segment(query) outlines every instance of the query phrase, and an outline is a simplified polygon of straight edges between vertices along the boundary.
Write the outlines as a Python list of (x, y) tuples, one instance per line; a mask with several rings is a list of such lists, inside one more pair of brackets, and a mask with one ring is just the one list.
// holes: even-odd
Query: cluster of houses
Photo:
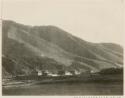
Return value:
[(68, 71), (61, 70), (56, 73), (53, 73), (47, 70), (37, 70), (33, 72), (32, 75), (39, 76), (54, 76), (52, 77), (61, 76), (70, 76), (83, 74), (87, 74), (94, 73), (94, 71), (90, 71), (82, 72), (76, 70)]
[(43, 76), (54, 76), (52, 77), (57, 76), (64, 76), (77, 75), (81, 73), (76, 70), (72, 71), (65, 71), (61, 70), (56, 73), (52, 73), (47, 70), (37, 70), (33, 72), (32, 71), (32, 75)]

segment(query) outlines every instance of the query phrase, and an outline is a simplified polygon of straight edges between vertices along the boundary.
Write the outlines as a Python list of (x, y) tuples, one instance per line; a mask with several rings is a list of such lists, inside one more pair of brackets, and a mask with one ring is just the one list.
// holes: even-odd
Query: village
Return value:
[(41, 76), (54, 76), (52, 77), (61, 76), (66, 76), (75, 75), (79, 75), (81, 73), (76, 70), (72, 71), (67, 71), (61, 70), (56, 73), (53, 73), (47, 70), (36, 70), (38, 71), (34, 71), (32, 74), (32, 75)]
[(91, 75), (95, 73), (95, 72), (90, 70), (84, 71), (70, 70), (72, 71), (62, 70), (57, 71), (54, 73), (55, 72), (51, 72), (48, 70), (39, 70), (37, 69), (33, 71), (29, 74), (25, 75), (18, 75), (13, 77), (13, 79), (20, 80), (45, 80), (43, 81), (48, 80), (52, 80), (50, 79), (58, 80), (62, 80), (60, 81), (65, 80), (69, 80), (78, 78), (82, 76), (82, 77), (86, 77), (86, 78), (91, 76)]

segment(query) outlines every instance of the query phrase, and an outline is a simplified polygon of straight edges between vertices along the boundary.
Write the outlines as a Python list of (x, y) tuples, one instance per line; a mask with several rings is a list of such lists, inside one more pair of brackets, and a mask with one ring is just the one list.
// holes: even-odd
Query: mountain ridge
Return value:
[[(46, 67), (46, 69), (55, 72), (62, 69), (69, 70), (68, 67), (73, 67), (70, 69), (77, 70), (83, 70), (83, 71), (87, 70), (91, 70), (98, 71), (105, 68), (115, 67), (123, 67), (123, 49), (120, 45), (112, 43), (93, 43), (85, 41), (79, 38), (74, 36), (67, 32), (57, 27), (53, 26), (31, 26), (27, 25), (19, 24), (13, 21), (3, 20), (2, 23), (2, 55), (5, 55), (2, 58), (4, 61), (5, 57), (11, 60), (8, 62), (15, 60), (16, 63), (13, 64), (14, 67), (20, 66), (20, 69), (16, 69), (21, 74), (31, 73), (33, 69), (35, 71), (37, 66), (39, 70), (40, 69)], [(4, 62), (3, 64), (2, 62), (3, 70), (4, 71), (8, 70), (8, 67), (4, 67), (7, 66), (13, 66), (9, 64)], [(13, 70), (16, 73), (9, 72), (3, 72), (6, 73), (15, 74), (17, 73), (14, 68)], [(49, 62), (43, 62), (44, 58), (46, 58)], [(28, 59), (32, 59), (32, 64), (31, 62), (30, 64)], [(25, 68), (29, 70), (24, 72), (21, 70), (25, 70)], [(55, 69), (58, 65), (59, 69)], [(82, 69), (79, 69), (81, 65)], [(35, 62), (35, 58), (37, 58), (36, 60)], [(49, 69), (52, 68), (53, 70)], [(34, 64), (36, 65), (31, 65)]]

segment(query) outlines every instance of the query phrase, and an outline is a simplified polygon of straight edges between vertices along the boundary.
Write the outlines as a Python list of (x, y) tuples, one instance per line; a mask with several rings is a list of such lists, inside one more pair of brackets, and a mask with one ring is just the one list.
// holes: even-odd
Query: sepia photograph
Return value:
[(2, 88), (2, 96), (109, 96), (122, 96), (124, 91), (123, 88), (123, 71), (124, 67), (123, 58), (123, 6), (123, 0), (1, 0), (1, 9), (2, 31), (2, 51), (1, 55), (2, 63), (1, 68), (2, 72), (2, 78), (1, 82)]

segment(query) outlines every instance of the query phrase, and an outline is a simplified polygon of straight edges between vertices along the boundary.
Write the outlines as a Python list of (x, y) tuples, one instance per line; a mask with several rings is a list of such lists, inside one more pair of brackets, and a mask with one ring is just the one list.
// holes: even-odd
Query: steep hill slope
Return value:
[[(123, 65), (123, 50), (121, 46), (115, 44), (109, 43), (92, 43), (88, 42), (76, 37), (65, 31), (64, 31), (57, 27), (53, 26), (28, 26), (20, 24), (17, 23), (12, 21), (4, 20), (2, 23), (2, 52), (3, 58), (2, 56), (3, 61), (2, 66), (3, 64), (3, 73), (18, 74), (28, 74), (37, 69), (44, 69), (49, 70), (53, 72), (55, 72), (59, 70), (80, 70), (84, 71), (89, 70), (98, 71), (105, 68), (118, 67), (122, 67)], [(12, 68), (11, 70), (8, 68)]]

